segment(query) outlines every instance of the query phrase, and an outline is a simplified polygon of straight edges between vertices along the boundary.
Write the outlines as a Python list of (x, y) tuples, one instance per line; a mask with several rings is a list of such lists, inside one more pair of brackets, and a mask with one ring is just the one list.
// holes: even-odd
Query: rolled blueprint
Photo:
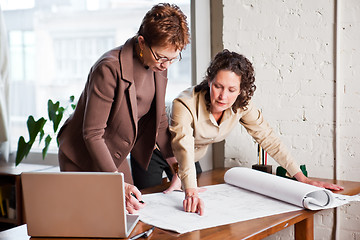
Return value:
[(335, 207), (334, 202), (335, 198), (333, 193), (329, 190), (282, 177), (248, 168), (240, 167), (233, 167), (225, 173), (224, 179), (226, 183), (242, 188), (258, 193), (305, 208), (312, 210), (316, 210)]

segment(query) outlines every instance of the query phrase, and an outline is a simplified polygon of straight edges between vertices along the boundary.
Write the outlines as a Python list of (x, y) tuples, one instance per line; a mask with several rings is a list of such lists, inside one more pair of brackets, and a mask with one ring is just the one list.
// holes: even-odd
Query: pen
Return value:
[(142, 237), (146, 238), (150, 236), (153, 231), (155, 227), (154, 226), (148, 230), (144, 232), (134, 236), (130, 238), (130, 240), (134, 240), (139, 238)]
[[(134, 193), (131, 192), (131, 196), (133, 196), (136, 200), (137, 198)], [(144, 204), (144, 201), (140, 200), (142, 201), (138, 201), (143, 204)]]

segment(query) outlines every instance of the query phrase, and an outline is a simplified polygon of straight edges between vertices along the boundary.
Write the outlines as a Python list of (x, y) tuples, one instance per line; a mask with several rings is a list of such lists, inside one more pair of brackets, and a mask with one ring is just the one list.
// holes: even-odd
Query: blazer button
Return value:
[(120, 158), (121, 156), (122, 155), (118, 152), (117, 151), (114, 155), (116, 158)]

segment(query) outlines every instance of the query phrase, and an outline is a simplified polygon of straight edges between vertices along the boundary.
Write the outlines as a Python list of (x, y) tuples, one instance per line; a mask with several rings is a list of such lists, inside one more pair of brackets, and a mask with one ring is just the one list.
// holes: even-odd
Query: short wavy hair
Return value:
[(227, 70), (232, 72), (241, 77), (240, 86), (240, 93), (232, 107), (233, 110), (236, 114), (237, 109), (241, 109), (246, 110), (250, 100), (256, 90), (255, 81), (254, 69), (251, 62), (247, 58), (240, 54), (224, 49), (223, 51), (219, 52), (211, 62), (206, 72), (204, 80), (199, 84), (195, 86), (195, 91), (198, 92), (203, 90), (206, 91), (205, 98), (208, 110), (210, 109), (210, 89), (208, 83), (213, 81), (220, 70)]
[(174, 4), (165, 3), (161, 3), (152, 7), (146, 14), (143, 19), (138, 31), (137, 35), (143, 36), (147, 44), (151, 46), (158, 46), (165, 47), (170, 45), (181, 51), (185, 48), (186, 45), (190, 43), (190, 36), (188, 24), (186, 15), (182, 12), (178, 6)]

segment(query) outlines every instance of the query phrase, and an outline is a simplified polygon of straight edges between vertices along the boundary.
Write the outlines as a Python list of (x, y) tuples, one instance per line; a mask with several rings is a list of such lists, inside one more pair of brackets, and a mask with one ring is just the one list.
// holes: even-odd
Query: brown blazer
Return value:
[[(167, 71), (154, 73), (155, 85), (155, 98), (150, 111), (145, 116), (147, 121), (141, 121), (142, 125), (138, 126), (136, 90), (133, 77), (133, 51), (134, 39), (129, 39), (125, 44), (106, 53), (94, 64), (90, 71), (87, 82), (77, 104), (75, 111), (63, 125), (58, 135), (59, 149), (64, 155), (84, 171), (113, 171), (126, 169), (125, 175), (130, 174), (128, 165), (125, 159), (130, 152), (143, 168), (147, 169), (156, 142), (164, 158), (174, 157), (171, 148), (167, 117), (165, 111), (165, 93), (167, 82)], [(125, 169), (119, 169), (120, 165), (125, 165)]]

